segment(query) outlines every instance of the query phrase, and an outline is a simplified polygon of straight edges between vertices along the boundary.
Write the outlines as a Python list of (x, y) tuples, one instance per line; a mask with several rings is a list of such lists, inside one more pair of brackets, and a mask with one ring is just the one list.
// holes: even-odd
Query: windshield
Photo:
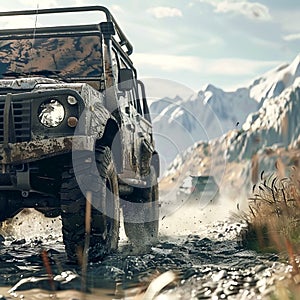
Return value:
[(59, 37), (41, 37), (33, 39), (24, 38), (11, 40), (7, 39), (3, 40), (0, 39), (0, 78), (7, 77), (9, 73), (20, 74), (33, 74), (41, 73), (45, 71), (56, 73), (63, 77), (71, 79), (77, 79), (84, 78), (94, 80), (101, 77), (103, 71), (101, 41), (100, 36), (95, 35), (93, 36), (75, 36)]

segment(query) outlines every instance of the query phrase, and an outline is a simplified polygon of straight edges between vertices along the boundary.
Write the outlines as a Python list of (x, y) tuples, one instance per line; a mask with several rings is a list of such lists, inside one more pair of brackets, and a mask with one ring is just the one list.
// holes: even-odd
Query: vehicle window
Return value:
[[(133, 90), (129, 91), (126, 91), (124, 97), (120, 97), (120, 101), (122, 99), (131, 106), (140, 114), (143, 115), (143, 112), (139, 96), (137, 83), (135, 81), (135, 86)], [(121, 68), (130, 68), (123, 58), (119, 58), (117, 51), (113, 49), (112, 56), (112, 67), (116, 80), (117, 83), (118, 81), (118, 70)]]
[(137, 109), (136, 104), (136, 102), (133, 94), (132, 91), (127, 91), (126, 93), (128, 94), (128, 98), (131, 105), (136, 109)]
[[(118, 79), (119, 75), (120, 63), (119, 57), (117, 52), (113, 47), (111, 55), (112, 57), (112, 70), (115, 80), (116, 87), (118, 90)], [(129, 101), (127, 96), (126, 93), (124, 94), (120, 94), (119, 97), (119, 102), (121, 108), (125, 113), (126, 107), (130, 106), (129, 105)]]
[[(143, 115), (143, 112), (141, 104), (140, 96), (137, 84), (137, 82), (135, 82), (134, 85), (135, 86), (134, 89), (128, 92), (131, 103), (135, 108), (137, 112), (141, 115)], [(121, 58), (120, 61), (120, 67), (123, 68), (129, 68), (125, 61)]]
[(119, 67), (118, 56), (115, 50), (113, 48), (112, 51), (112, 70), (114, 77), (117, 80), (114, 82), (118, 83), (118, 73)]
[(137, 91), (137, 89), (135, 89), (129, 92), (133, 93), (132, 94), (133, 99), (135, 99), (136, 108), (137, 112), (141, 115), (143, 115), (143, 114), (140, 101), (139, 96), (140, 95), (136, 93)]
[(128, 68), (128, 67), (122, 58), (121, 60), (120, 58), (120, 68)]
[(145, 119), (151, 123), (151, 119), (149, 111), (149, 107), (148, 106), (146, 97), (144, 84), (139, 80), (137, 80), (138, 92), (140, 104), (142, 107), (141, 106), (141, 111)]

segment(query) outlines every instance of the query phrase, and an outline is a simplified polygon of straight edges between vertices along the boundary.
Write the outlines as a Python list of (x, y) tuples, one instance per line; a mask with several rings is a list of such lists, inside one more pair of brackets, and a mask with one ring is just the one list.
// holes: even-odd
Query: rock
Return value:
[(215, 273), (212, 277), (212, 280), (215, 282), (217, 282), (226, 277), (228, 273), (227, 272), (226, 270), (223, 270), (219, 271), (216, 275)]
[(13, 245), (22, 245), (26, 243), (26, 240), (24, 239), (19, 239), (21, 240), (16, 240), (12, 241), (11, 245), (12, 244)]

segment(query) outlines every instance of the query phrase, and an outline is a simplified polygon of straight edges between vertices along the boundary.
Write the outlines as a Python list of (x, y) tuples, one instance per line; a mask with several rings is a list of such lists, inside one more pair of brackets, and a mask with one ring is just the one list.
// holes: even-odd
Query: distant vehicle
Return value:
[(177, 195), (177, 199), (181, 201), (186, 201), (189, 203), (193, 203), (196, 201), (202, 203), (200, 204), (216, 203), (219, 197), (219, 187), (215, 180), (213, 176), (190, 176), (184, 180), (183, 184), (179, 188)]

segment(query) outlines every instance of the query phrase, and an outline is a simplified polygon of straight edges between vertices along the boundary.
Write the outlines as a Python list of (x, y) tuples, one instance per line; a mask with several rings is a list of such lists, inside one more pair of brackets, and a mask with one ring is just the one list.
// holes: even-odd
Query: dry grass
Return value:
[(250, 213), (247, 218), (249, 229), (244, 238), (244, 242), (248, 244), (257, 240), (257, 250), (267, 250), (270, 248), (281, 252), (285, 250), (290, 254), (291, 252), (299, 254), (300, 238), (300, 190), (299, 169), (294, 168), (290, 177), (280, 178), (278, 174), (265, 177), (263, 173), (261, 175), (261, 182), (253, 187), (253, 195), (250, 199)]
[(292, 167), (289, 177), (284, 177), (285, 171), (283, 163), (278, 159), (276, 167), (277, 173), (269, 176), (265, 176), (263, 171), (260, 175), (260, 182), (253, 186), (252, 196), (249, 204), (250, 212), (246, 217), (248, 224), (248, 230), (243, 235), (242, 239), (244, 245), (248, 248), (261, 252), (277, 252), (288, 258), (292, 267), (292, 271), (289, 279), (282, 285), (278, 286), (276, 294), (271, 299), (297, 299), (292, 296), (300, 293), (300, 266), (299, 262), (300, 250), (300, 168)]

